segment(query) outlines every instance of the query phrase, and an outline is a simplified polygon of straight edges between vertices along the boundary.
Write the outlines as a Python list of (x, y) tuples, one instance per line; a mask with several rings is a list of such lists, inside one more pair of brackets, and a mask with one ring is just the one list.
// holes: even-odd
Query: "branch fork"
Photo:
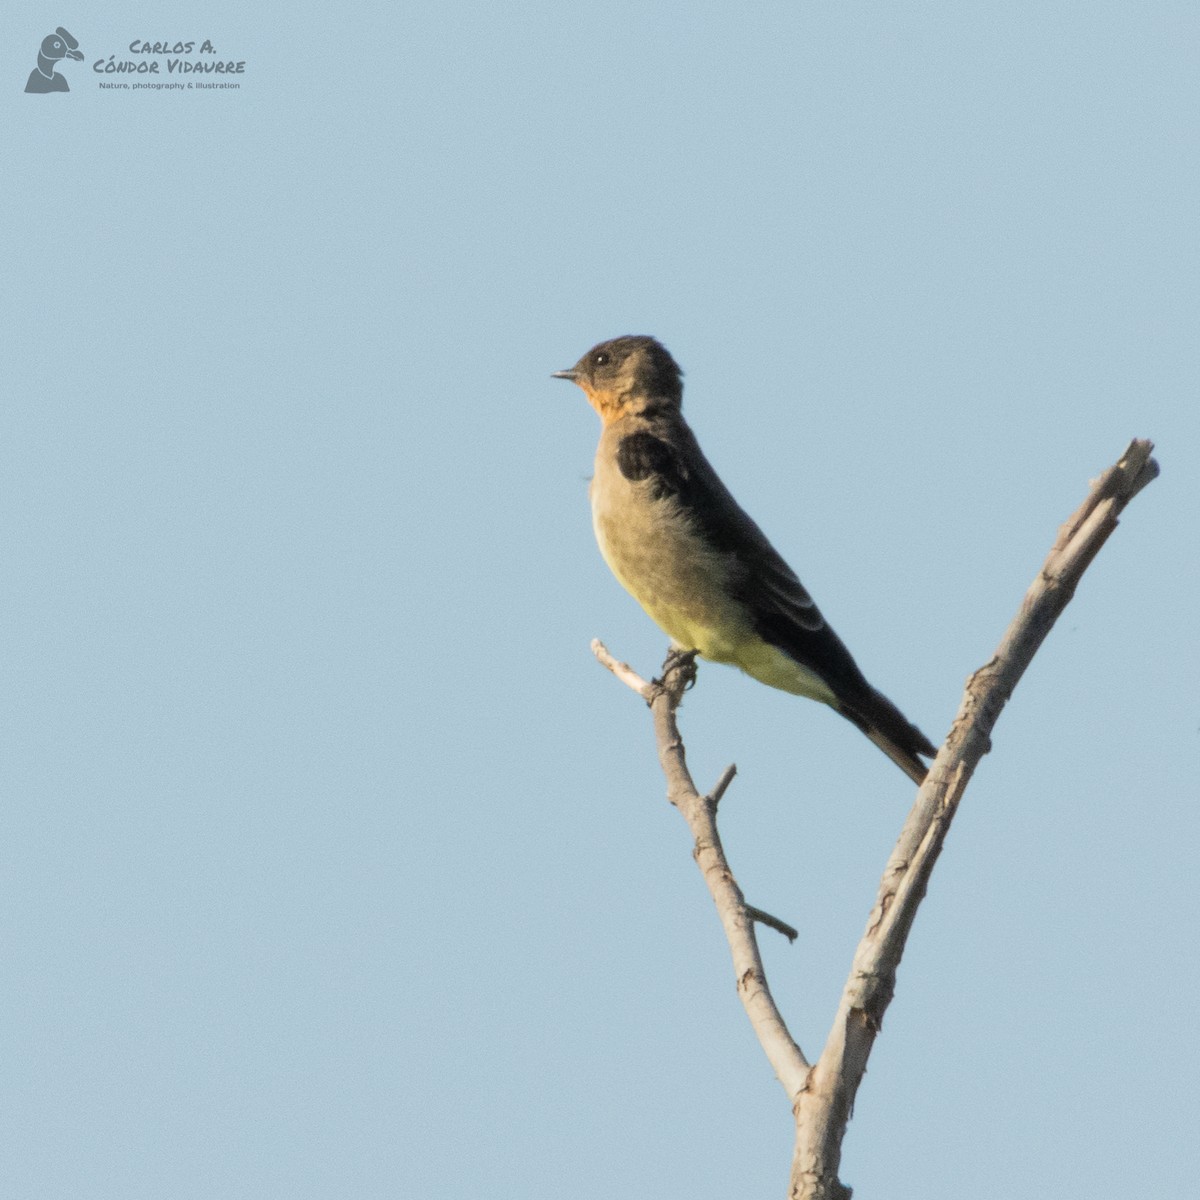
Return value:
[(795, 940), (796, 930), (745, 902), (724, 853), (716, 823), (717, 809), (737, 770), (728, 766), (707, 796), (699, 793), (689, 773), (675, 715), (684, 693), (696, 681), (695, 653), (671, 649), (660, 680), (646, 681), (595, 639), (591, 647), (598, 661), (649, 704), (668, 797), (686, 819), (694, 839), (693, 854), (716, 906), (729, 944), (739, 996), (763, 1049), (792, 1106), (797, 1127), (788, 1200), (849, 1200), (852, 1191), (838, 1180), (841, 1146), (868, 1058), (894, 992), (897, 971), (911, 926), (961, 798), (978, 762), (991, 748), (991, 730), (1029, 663), (1072, 596), (1081, 577), (1117, 525), (1121, 510), (1160, 472), (1149, 441), (1134, 440), (1119, 461), (1094, 481), (1084, 502), (1060, 528), (1056, 540), (992, 658), (971, 675), (949, 733), (917, 795), (886, 866), (824, 1048), (815, 1064), (810, 1063), (790, 1034), (770, 992), (757, 945), (755, 924), (764, 924)]

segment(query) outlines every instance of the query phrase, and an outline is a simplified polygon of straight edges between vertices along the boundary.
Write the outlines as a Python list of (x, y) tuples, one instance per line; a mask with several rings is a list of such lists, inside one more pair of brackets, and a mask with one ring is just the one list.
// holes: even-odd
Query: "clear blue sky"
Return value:
[[(968, 674), (989, 656), (1063, 520), (1134, 435), (1154, 438), (1164, 475), (1134, 503), (1002, 718), (934, 877), (846, 1142), (843, 1177), (863, 1200), (1185, 1195), (1196, 1180), (1198, 641), (1198, 24), (1195, 3), (466, 4), (450, 2), (256, 14), (239, 5), (8, 6), (0, 28), (4, 331), (0, 360), (5, 674), (0, 1108), (7, 1132), (0, 1195), (55, 1200), (551, 1197), (693, 1200), (783, 1195), (791, 1145), (788, 1107), (740, 1013), (725, 947), (679, 816), (665, 804), (644, 709), (590, 658), (592, 636), (649, 673), (666, 641), (609, 576), (593, 544), (585, 493), (598, 425), (576, 389), (548, 377), (603, 337), (657, 334), (687, 370), (686, 411), (718, 470), (803, 578), (872, 679), (939, 741)], [(765, 937), (775, 992), (805, 1050), (816, 1054), (912, 790), (887, 760), (829, 711), (707, 666), (682, 713), (692, 763), (702, 785), (735, 760), (741, 772), (722, 809), (727, 849), (749, 898), (802, 930), (796, 946)], [(120, 91), (92, 65), (141, 41), (206, 40), (246, 69), (233, 90)], [(65, 95), (24, 94), (40, 41), (61, 22), (81, 44)]]

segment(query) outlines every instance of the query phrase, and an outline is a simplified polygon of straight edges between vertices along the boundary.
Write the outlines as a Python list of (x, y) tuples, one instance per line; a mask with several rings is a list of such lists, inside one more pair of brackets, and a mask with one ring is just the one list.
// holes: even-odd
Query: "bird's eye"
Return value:
[(593, 361), (594, 366), (600, 367), (608, 364), (609, 360), (609, 356), (607, 352), (599, 352), (594, 356)]

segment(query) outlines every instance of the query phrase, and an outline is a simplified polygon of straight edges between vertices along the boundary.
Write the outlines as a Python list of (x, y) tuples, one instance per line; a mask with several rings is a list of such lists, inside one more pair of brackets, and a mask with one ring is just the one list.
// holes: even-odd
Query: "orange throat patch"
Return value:
[(611, 390), (596, 391), (582, 384), (580, 385), (589, 403), (601, 418), (602, 423), (606, 426), (622, 415), (624, 408), (620, 394)]

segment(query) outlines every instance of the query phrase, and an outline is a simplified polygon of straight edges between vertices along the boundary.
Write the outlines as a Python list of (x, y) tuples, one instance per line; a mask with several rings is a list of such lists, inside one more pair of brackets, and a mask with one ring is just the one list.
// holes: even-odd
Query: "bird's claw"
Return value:
[(672, 646), (669, 650), (663, 665), (662, 677), (651, 680), (652, 697), (651, 702), (663, 691), (674, 693), (677, 704), (683, 693), (695, 684), (697, 676), (695, 660), (699, 651), (692, 649), (683, 649)]

